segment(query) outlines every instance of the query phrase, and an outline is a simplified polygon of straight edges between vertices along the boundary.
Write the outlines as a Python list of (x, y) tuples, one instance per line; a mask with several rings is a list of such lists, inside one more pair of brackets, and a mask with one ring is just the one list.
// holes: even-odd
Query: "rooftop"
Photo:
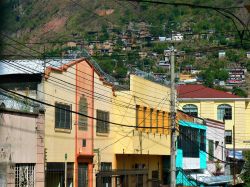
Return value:
[(242, 98), (240, 97), (235, 95), (227, 92), (218, 90), (211, 88), (206, 87), (202, 85), (198, 85), (188, 84), (186, 85), (178, 85), (177, 90), (178, 96), (176, 97), (181, 98)]

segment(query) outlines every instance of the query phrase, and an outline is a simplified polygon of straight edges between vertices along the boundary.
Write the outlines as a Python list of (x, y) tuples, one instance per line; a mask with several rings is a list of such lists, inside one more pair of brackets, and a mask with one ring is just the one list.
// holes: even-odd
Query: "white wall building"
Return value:
[[(207, 145), (206, 147), (208, 155), (207, 156), (207, 170), (211, 173), (215, 174), (215, 173), (219, 174), (220, 173), (224, 173), (225, 169), (225, 164), (222, 162), (226, 160), (225, 157), (225, 140), (224, 136), (225, 132), (225, 126), (223, 122), (218, 121), (210, 119), (205, 119), (205, 123), (207, 127), (207, 138), (206, 136), (207, 141)], [(214, 158), (218, 158), (220, 160), (219, 161), (216, 159)]]

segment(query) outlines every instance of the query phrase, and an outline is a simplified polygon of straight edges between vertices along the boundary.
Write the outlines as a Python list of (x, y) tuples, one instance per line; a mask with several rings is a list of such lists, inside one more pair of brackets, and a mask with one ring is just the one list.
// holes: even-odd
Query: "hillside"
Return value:
[[(192, 28), (194, 32), (206, 31), (208, 29), (214, 29), (220, 31), (232, 30), (232, 23), (214, 11), (208, 10), (191, 9), (184, 7), (177, 7), (147, 4), (141, 4), (129, 2), (124, 2), (113, 0), (36, 0), (5, 0), (4, 7), (5, 12), (4, 31), (13, 36), (27, 42), (34, 42), (53, 41), (65, 39), (72, 39), (73, 36), (84, 37), (87, 31), (100, 31), (104, 27), (111, 27), (122, 31), (129, 22), (139, 22), (143, 21), (150, 25), (152, 34), (158, 35), (171, 30), (183, 30)], [(194, 0), (185, 2), (222, 7), (241, 5), (243, 1), (226, 0), (214, 1), (210, 0), (206, 1), (202, 0)], [(161, 28), (165, 26), (164, 30)]]
[[(170, 37), (175, 33), (181, 33), (184, 37), (183, 41), (174, 43), (176, 49), (185, 55), (177, 55), (177, 63), (180, 69), (187, 65), (191, 65), (198, 69), (206, 70), (211, 69), (225, 68), (229, 66), (233, 63), (237, 63), (250, 69), (250, 62), (245, 56), (246, 52), (250, 50), (250, 45), (245, 34), (244, 45), (240, 45), (239, 36), (232, 20), (213, 10), (203, 9), (197, 9), (180, 6), (169, 6), (144, 3), (128, 2), (113, 0), (3, 0), (1, 6), (2, 32), (19, 42), (26, 44), (27, 48), (6, 37), (0, 38), (4, 41), (3, 50), (3, 54), (9, 58), (40, 58), (45, 51), (46, 56), (56, 57), (60, 57), (70, 50), (80, 49), (76, 45), (68, 42), (75, 42), (88, 50), (106, 72), (118, 78), (124, 78), (130, 67), (136, 67), (142, 70), (157, 73), (162, 73), (166, 71), (158, 67), (157, 63), (164, 58), (163, 51), (174, 44), (168, 41), (162, 42), (158, 41), (159, 36)], [(182, 3), (191, 3), (197, 5), (204, 5), (216, 7), (236, 7), (241, 6), (250, 2), (249, 0), (222, 0), (218, 1), (210, 0), (183, 0)], [(241, 9), (236, 8), (227, 10), (233, 13), (245, 23), (248, 23), (249, 14), (246, 9)], [(221, 48), (226, 50), (227, 58), (223, 59), (222, 63), (218, 62), (218, 52)], [(243, 29), (240, 24), (236, 23), (238, 29)], [(177, 2), (173, 0), (164, 2)]]

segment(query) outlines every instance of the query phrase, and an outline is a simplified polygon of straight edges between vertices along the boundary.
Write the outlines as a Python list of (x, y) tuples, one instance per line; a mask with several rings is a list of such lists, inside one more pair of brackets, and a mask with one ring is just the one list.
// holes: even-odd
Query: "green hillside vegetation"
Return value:
[[(113, 75), (118, 78), (126, 76), (127, 71), (131, 66), (135, 66), (145, 71), (164, 72), (164, 70), (156, 66), (157, 61), (163, 58), (163, 51), (173, 44), (166, 42), (159, 42), (144, 39), (137, 43), (134, 49), (130, 51), (123, 51), (125, 45), (120, 37), (121, 33), (127, 33), (130, 24), (133, 31), (140, 30), (140, 23), (144, 23), (146, 28), (153, 37), (165, 36), (169, 37), (172, 31), (184, 33), (190, 33), (190, 35), (186, 35), (184, 41), (175, 44), (175, 48), (186, 53), (186, 57), (177, 59), (177, 65), (182, 67), (190, 64), (199, 69), (203, 69), (202, 75), (207, 81), (206, 85), (211, 85), (211, 80), (214, 79), (224, 80), (229, 75), (222, 69), (227, 67), (229, 63), (241, 63), (249, 69), (250, 67), (250, 62), (246, 59), (245, 54), (250, 48), (249, 42), (244, 41), (243, 49), (239, 50), (240, 41), (233, 22), (215, 11), (203, 9), (193, 9), (185, 7), (179, 7), (167, 6), (143, 3), (137, 3), (107, 0), (40, 0), (36, 1), (32, 0), (4, 0), (2, 6), (5, 11), (4, 13), (3, 32), (16, 39), (21, 42), (28, 43), (39, 43), (37, 44), (28, 44), (28, 46), (43, 53), (45, 51), (47, 56), (61, 56), (62, 52), (70, 49), (65, 46), (66, 41), (82, 41), (86, 44), (93, 41), (97, 41), (104, 42), (109, 40), (114, 41), (115, 44), (112, 55), (100, 54), (94, 55), (94, 57), (105, 71)], [(218, 1), (206, 0), (187, 0), (182, 2), (220, 7), (237, 6), (243, 5), (244, 1), (240, 0), (222, 0)], [(32, 58), (42, 55), (21, 46), (11, 47), (5, 44), (4, 49), (5, 54), (20, 54), (22, 49)], [(218, 49), (212, 50), (205, 50), (211, 48), (230, 45), (230, 49), (225, 49), (227, 57), (222, 63), (218, 61)], [(141, 51), (159, 54), (160, 56), (156, 58), (149, 56), (142, 58), (137, 54)], [(243, 20), (247, 17), (241, 9), (229, 9)], [(204, 57), (199, 59), (195, 58), (195, 53), (204, 50)], [(111, 14), (101, 15), (100, 11), (113, 10)], [(12, 43), (14, 42), (4, 38), (6, 43)]]

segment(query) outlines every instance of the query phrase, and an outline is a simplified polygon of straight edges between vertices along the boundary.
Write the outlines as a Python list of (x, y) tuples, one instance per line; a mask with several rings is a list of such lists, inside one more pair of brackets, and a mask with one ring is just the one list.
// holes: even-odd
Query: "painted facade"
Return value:
[[(113, 142), (115, 139), (115, 133), (111, 133), (113, 126), (112, 124), (104, 123), (98, 123), (97, 120), (94, 120), (94, 158), (93, 162), (94, 166), (93, 175), (93, 186), (97, 186), (96, 180), (97, 181), (96, 175), (104, 166), (105, 165), (110, 167), (110, 169), (114, 167), (113, 162), (114, 164), (115, 155), (113, 151), (113, 147), (111, 146)], [(100, 118), (99, 113), (103, 113), (108, 117), (106, 118), (102, 118), (110, 121), (113, 122), (112, 109), (113, 105), (112, 104), (114, 92), (113, 90), (113, 86), (109, 83), (103, 80), (103, 79), (96, 71), (94, 74), (94, 95), (95, 99), (94, 106), (94, 117), (96, 118)], [(109, 183), (109, 179), (103, 182), (106, 183), (104, 184)], [(105, 125), (102, 129), (100, 125)]]
[[(94, 134), (94, 93), (94, 76), (95, 68), (90, 62), (84, 59), (80, 59), (56, 68), (52, 67), (48, 67), (46, 71), (46, 78), (44, 82), (45, 101), (50, 104), (65, 108), (70, 111), (59, 110), (55, 107), (47, 107), (46, 110), (45, 120), (46, 126), (46, 139), (45, 144), (47, 152), (47, 162), (52, 165), (50, 168), (48, 182), (53, 186), (63, 185), (64, 163), (68, 162), (68, 176), (67, 183), (71, 186), (93, 186), (93, 166), (94, 146), (93, 142)], [(67, 116), (64, 120), (68, 124), (63, 124), (63, 126), (57, 126), (57, 115)], [(58, 169), (57, 174), (53, 173), (53, 170), (57, 170)]]
[[(207, 156), (206, 151), (206, 126), (196, 123), (188, 121), (179, 120), (179, 131), (180, 131), (177, 142), (177, 148), (176, 167), (178, 168), (177, 177), (177, 184), (183, 185), (186, 186), (198, 186), (197, 182), (190, 177), (190, 170), (194, 173), (199, 173), (207, 168), (206, 159)], [(191, 144), (192, 146), (189, 145)]]
[[(5, 179), (1, 177), (0, 180), (3, 182), (0, 182), (1, 186), (5, 186), (12, 187), (19, 185), (25, 181), (31, 185), (39, 187), (43, 187), (45, 183), (44, 166), (44, 114), (34, 114), (22, 112), (14, 111), (2, 110), (0, 113), (0, 122), (1, 120), (0, 129), (0, 140), (1, 144), (0, 163), (0, 174), (5, 175)], [(22, 170), (25, 174), (28, 168), (30, 175), (25, 177), (21, 172)]]
[[(249, 98), (241, 98), (228, 93), (209, 88), (193, 85), (194, 88), (189, 89), (191, 90), (185, 89), (188, 91), (180, 91), (182, 88), (182, 86), (179, 87), (178, 105), (180, 110), (184, 110), (184, 107), (191, 104), (196, 107), (197, 111), (197, 116), (203, 118), (207, 118), (223, 122), (223, 117), (219, 113), (219, 107), (224, 106), (228, 106), (231, 111), (231, 116), (224, 118), (225, 126), (225, 131), (231, 134), (231, 139), (233, 139), (233, 126), (235, 126), (235, 145), (238, 150), (250, 149), (249, 140), (249, 136), (246, 132), (250, 132), (250, 109)], [(234, 148), (233, 147), (233, 143), (226, 143), (226, 147), (230, 149)], [(187, 92), (185, 93), (181, 92)]]
[(206, 151), (211, 155), (212, 155), (220, 160), (217, 160), (211, 156), (207, 155), (207, 170), (215, 175), (219, 175), (224, 174), (225, 170), (225, 163), (222, 163), (226, 161), (225, 152), (226, 152), (225, 141), (224, 134), (225, 136), (225, 124), (222, 122), (214, 120), (209, 119), (205, 119), (205, 124), (207, 128), (206, 135), (207, 142)]
[[(117, 124), (110, 124), (110, 129), (108, 134), (96, 134), (95, 143), (94, 142), (96, 151), (99, 151), (99, 171), (97, 174), (97, 185), (110, 185), (117, 186), (122, 185), (133, 186), (140, 185), (146, 182), (151, 187), (168, 180), (168, 167), (163, 165), (169, 165), (170, 156), (170, 136), (168, 116), (169, 110), (169, 100), (170, 90), (169, 88), (133, 75), (130, 75), (130, 88), (125, 90), (120, 87), (120, 90), (115, 91), (114, 94), (113, 99), (110, 99), (112, 93), (110, 88), (108, 88), (108, 100), (105, 105), (101, 102), (96, 101), (96, 107), (100, 109), (108, 111), (112, 110), (110, 113), (110, 121), (117, 123)], [(112, 102), (112, 107), (107, 104)], [(98, 163), (98, 156), (95, 156), (96, 159)], [(106, 163), (107, 168), (103, 167)], [(102, 88), (104, 92), (104, 86)]]

